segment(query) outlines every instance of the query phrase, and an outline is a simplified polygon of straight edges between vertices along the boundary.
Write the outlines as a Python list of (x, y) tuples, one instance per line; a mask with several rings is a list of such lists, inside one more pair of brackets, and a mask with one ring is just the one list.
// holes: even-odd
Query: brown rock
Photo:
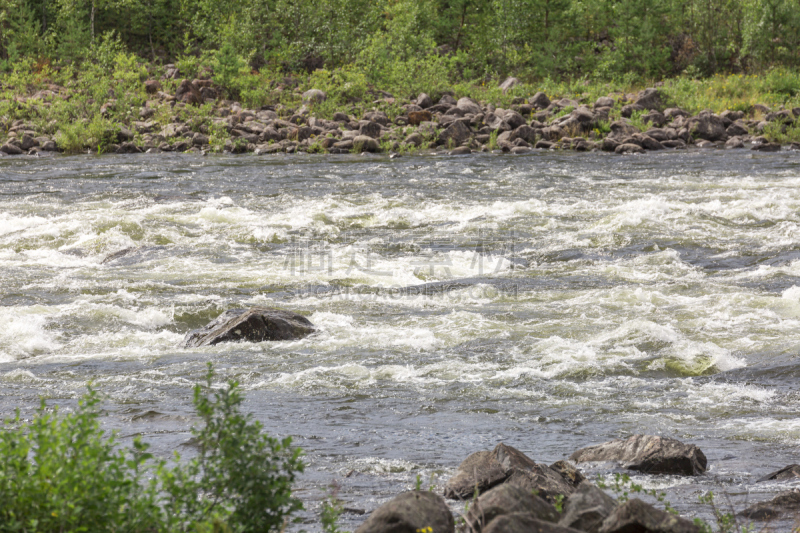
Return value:
[(531, 515), (527, 513), (513, 513), (500, 516), (491, 522), (487, 527), (483, 529), (483, 533), (581, 533), (577, 530), (559, 525), (551, 522), (536, 519)]
[(417, 126), (423, 122), (428, 122), (432, 120), (432, 116), (430, 112), (426, 110), (421, 111), (412, 111), (408, 113), (408, 120), (410, 125)]
[(205, 102), (198, 88), (187, 79), (185, 79), (180, 82), (175, 95), (176, 99), (187, 104), (194, 105), (199, 105)]
[(161, 88), (161, 83), (157, 80), (147, 80), (144, 85), (145, 85), (145, 90), (147, 94), (156, 94)]
[(187, 333), (183, 342), (183, 347), (188, 348), (215, 345), (221, 342), (231, 342), (244, 341), (255, 342), (299, 339), (307, 336), (315, 331), (313, 324), (301, 315), (280, 309), (261, 307), (256, 307), (248, 309), (232, 309), (225, 312), (205, 326)]
[(774, 481), (787, 481), (800, 479), (800, 464), (792, 464), (769, 474), (757, 480), (757, 482)]
[(588, 481), (584, 481), (578, 488), (564, 503), (564, 511), (559, 521), (559, 525), (570, 527), (589, 533), (597, 533), (602, 525), (603, 521), (611, 514), (618, 505), (617, 501), (602, 490)]
[(749, 507), (740, 513), (740, 516), (756, 520), (771, 520), (795, 514), (800, 514), (800, 489), (795, 489), (780, 493), (771, 500), (757, 503)]

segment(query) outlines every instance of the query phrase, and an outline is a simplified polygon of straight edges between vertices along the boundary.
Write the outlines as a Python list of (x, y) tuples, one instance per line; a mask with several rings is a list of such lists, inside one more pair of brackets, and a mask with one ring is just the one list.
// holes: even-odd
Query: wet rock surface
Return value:
[(467, 524), (474, 532), (478, 533), (487, 527), (499, 516), (515, 513), (522, 513), (527, 514), (536, 519), (556, 523), (560, 516), (553, 505), (529, 491), (513, 484), (502, 484), (482, 494), (471, 506), (466, 518)]
[(759, 479), (758, 482), (775, 481), (789, 481), (800, 480), (800, 464), (791, 464), (779, 470), (766, 475)]
[(357, 529), (355, 533), (416, 533), (429, 530), (438, 533), (453, 533), (455, 529), (453, 516), (442, 497), (432, 492), (422, 491), (410, 491), (399, 495), (372, 512), (363, 524)]
[(740, 516), (760, 521), (765, 521), (793, 516), (800, 516), (800, 489), (795, 489), (780, 493), (771, 500), (754, 504), (739, 513)]
[(313, 324), (303, 316), (292, 312), (279, 309), (263, 307), (256, 307), (247, 309), (231, 309), (225, 312), (204, 327), (190, 331), (185, 337), (182, 346), (188, 348), (215, 345), (222, 342), (237, 342), (244, 341), (253, 342), (291, 340), (301, 339), (315, 332)]
[(638, 499), (632, 499), (618, 507), (604, 520), (598, 532), (605, 533), (701, 533), (700, 528), (691, 521), (658, 509)]
[(578, 463), (583, 462), (605, 462), (610, 461), (619, 463), (625, 468), (651, 474), (670, 474), (692, 476), (703, 474), (706, 470), (707, 460), (704, 454), (697, 446), (683, 443), (675, 439), (649, 435), (635, 435), (624, 440), (620, 439), (589, 447), (576, 451), (570, 456), (570, 460)]
[(584, 481), (578, 488), (564, 503), (564, 511), (559, 521), (559, 525), (570, 527), (589, 533), (598, 533), (604, 521), (614, 510), (618, 505), (617, 501), (602, 490), (588, 481)]

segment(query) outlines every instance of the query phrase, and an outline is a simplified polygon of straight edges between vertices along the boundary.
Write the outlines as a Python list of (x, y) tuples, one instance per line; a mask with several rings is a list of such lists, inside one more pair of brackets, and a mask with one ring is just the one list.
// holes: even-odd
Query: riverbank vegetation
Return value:
[(28, 423), (18, 417), (5, 423), (0, 438), (0, 532), (153, 531), (235, 532), (280, 530), (301, 504), (291, 493), (296, 474), (304, 470), (299, 449), (291, 448), (291, 439), (278, 440), (263, 433), (261, 425), (240, 412), (242, 394), (236, 383), (231, 381), (223, 388), (214, 387), (210, 366), (206, 384), (194, 388), (194, 407), (203, 425), (193, 430), (191, 445), (196, 453), (191, 459), (182, 460), (176, 454), (173, 464), (154, 460), (145, 443), (136, 437), (130, 448), (122, 447), (116, 438), (105, 434), (98, 421), (100, 398), (91, 387), (74, 412), (63, 414), (51, 409), (43, 402), (36, 416)]
[[(207, 0), (0, 0), (0, 125), (5, 131), (23, 128), (42, 139), (20, 144), (19, 153), (52, 141), (65, 152), (116, 150), (122, 141), (135, 142), (140, 149), (160, 144), (143, 142), (140, 135), (156, 131), (173, 147), (181, 135), (162, 128), (181, 122), (213, 149), (238, 149), (219, 120), (237, 103), (241, 109), (276, 111), (281, 118), (290, 118), (304, 103), (304, 114), (330, 120), (339, 111), (358, 119), (371, 110), (383, 111), (391, 121), (404, 113), (401, 106), (425, 92), (436, 102), (445, 93), (505, 108), (540, 91), (555, 99), (566, 98), (591, 105), (598, 97), (616, 95), (621, 108), (626, 96), (657, 84), (666, 104), (697, 114), (702, 110), (751, 112), (758, 103), (773, 110), (800, 107), (800, 10), (794, 0), (384, 0), (378, 2), (362, 0), (270, 0), (218, 2)], [(180, 93), (183, 80), (198, 80), (192, 106), (179, 106), (165, 96)], [(303, 94), (311, 88), (325, 92), (325, 98), (304, 101)], [(796, 141), (794, 133), (780, 131), (770, 138)], [(501, 88), (499, 83), (512, 75), (519, 83)], [(149, 121), (151, 128), (134, 127), (136, 121)], [(307, 151), (319, 151), (323, 148), (309, 144)]]

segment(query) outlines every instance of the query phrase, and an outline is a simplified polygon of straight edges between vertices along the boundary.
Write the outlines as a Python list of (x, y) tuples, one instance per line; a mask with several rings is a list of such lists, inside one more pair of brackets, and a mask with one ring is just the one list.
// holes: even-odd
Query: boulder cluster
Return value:
[[(552, 100), (542, 91), (528, 98), (515, 97), (508, 109), (464, 97), (458, 99), (447, 93), (436, 102), (426, 94), (404, 101), (382, 92), (369, 112), (338, 111), (321, 118), (315, 112), (328, 96), (317, 88), (302, 93), (302, 105), (296, 109), (279, 104), (249, 110), (234, 102), (220, 99), (211, 79), (182, 79), (173, 95), (163, 91), (160, 80), (145, 81), (145, 89), (150, 98), (142, 109), (132, 110), (139, 118), (120, 125), (115, 137), (105, 150), (118, 153), (207, 151), (214, 135), (225, 137), (212, 148), (235, 153), (252, 152), (258, 154), (309, 152), (337, 154), (367, 152), (401, 153), (422, 150), (440, 150), (456, 156), (484, 150), (521, 154), (535, 149), (615, 152), (621, 154), (690, 147), (746, 148), (762, 151), (779, 151), (781, 147), (763, 135), (767, 127), (785, 129), (798, 124), (800, 108), (772, 110), (762, 105), (753, 106), (748, 115), (741, 111), (727, 111), (717, 114), (706, 110), (694, 115), (682, 109), (667, 106), (665, 96), (655, 87), (633, 95), (615, 95), (598, 98), (595, 102), (565, 98)], [(17, 155), (60, 150), (53, 138), (37, 134), (34, 127), (21, 119), (8, 123), (8, 137), (0, 147), (0, 154)], [(212, 104), (210, 120), (197, 124), (181, 118), (180, 109), (201, 104)], [(100, 113), (107, 112), (114, 100), (105, 103)], [(800, 149), (800, 143), (792, 143), (789, 148)]]
[[(514, 533), (518, 532), (553, 533), (700, 533), (702, 528), (691, 520), (659, 509), (637, 498), (617, 500), (585, 478), (572, 463), (595, 462), (611, 462), (623, 468), (650, 474), (693, 476), (704, 475), (707, 465), (706, 457), (698, 447), (674, 439), (648, 435), (636, 435), (577, 450), (568, 461), (559, 461), (551, 465), (538, 464), (517, 449), (501, 443), (491, 451), (479, 451), (466, 458), (446, 485), (443, 498), (432, 492), (412, 491), (401, 494), (375, 510), (355, 532), (362, 533), (432, 531), (438, 533), (461, 531), (472, 533)], [(753, 505), (738, 514), (744, 518), (758, 520), (785, 518), (800, 511), (800, 489), (784, 491), (770, 501)], [(791, 465), (758, 481), (780, 481), (793, 480), (800, 476), (800, 465)], [(468, 510), (456, 524), (444, 498), (469, 501)]]

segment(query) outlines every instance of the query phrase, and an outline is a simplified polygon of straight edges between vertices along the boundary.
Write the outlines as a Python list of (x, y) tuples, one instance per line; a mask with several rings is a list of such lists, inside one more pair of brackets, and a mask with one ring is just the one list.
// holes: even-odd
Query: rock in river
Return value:
[(376, 509), (356, 531), (356, 533), (415, 533), (429, 529), (436, 533), (454, 533), (454, 522), (453, 515), (443, 499), (433, 492), (421, 491), (410, 491), (401, 494)]
[(613, 461), (621, 463), (624, 468), (640, 471), (644, 473), (655, 474), (699, 475), (705, 472), (707, 465), (707, 460), (704, 454), (697, 446), (685, 444), (675, 439), (649, 435), (635, 435), (623, 440), (619, 439), (578, 450), (570, 456), (570, 460), (577, 462), (598, 462)]
[(758, 482), (773, 481), (789, 481), (800, 480), (800, 464), (792, 464), (758, 479)]
[(800, 516), (800, 489), (795, 489), (780, 493), (771, 500), (757, 503), (749, 507), (740, 513), (741, 516), (756, 520), (771, 520), (787, 516)]
[(213, 345), (223, 342), (231, 342), (244, 341), (254, 342), (286, 340), (293, 340), (305, 337), (315, 331), (313, 324), (302, 315), (279, 309), (263, 307), (255, 307), (248, 309), (232, 309), (225, 312), (204, 327), (190, 331), (183, 340), (183, 347), (187, 348)]

